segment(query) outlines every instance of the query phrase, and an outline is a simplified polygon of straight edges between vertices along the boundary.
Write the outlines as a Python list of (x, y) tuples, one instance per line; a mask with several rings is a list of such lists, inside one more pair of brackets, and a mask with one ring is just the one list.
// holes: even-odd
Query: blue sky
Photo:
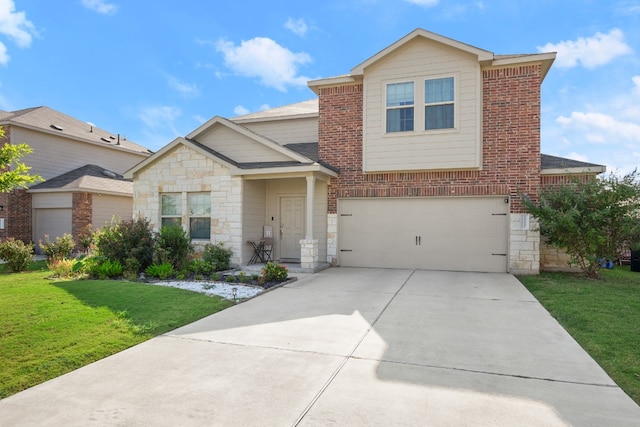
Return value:
[(0, 0), (0, 109), (8, 111), (45, 105), (123, 136), (156, 151), (179, 135), (185, 135), (215, 115), (229, 117), (306, 100), (315, 96), (306, 86), (306, 80), (340, 75), (418, 27), (488, 50), (497, 54), (529, 53), (558, 51), (557, 58), (542, 87), (542, 152), (606, 165), (610, 169), (626, 172), (640, 164), (640, 0), (535, 0), (427, 0), (219, 1), (174, 0)]

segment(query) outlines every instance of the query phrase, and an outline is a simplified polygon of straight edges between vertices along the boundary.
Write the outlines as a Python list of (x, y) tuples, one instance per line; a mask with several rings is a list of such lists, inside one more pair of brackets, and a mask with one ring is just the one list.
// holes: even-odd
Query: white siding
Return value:
[(32, 168), (32, 172), (39, 174), (45, 179), (49, 179), (88, 164), (95, 164), (121, 174), (146, 158), (144, 155), (123, 151), (108, 147), (106, 143), (104, 147), (97, 145), (73, 140), (62, 137), (13, 126), (11, 130), (11, 140), (13, 144), (26, 143), (33, 149), (33, 153), (25, 156), (22, 161)]
[(250, 138), (224, 126), (220, 125), (214, 127), (198, 137), (197, 141), (233, 160), (240, 163), (249, 162), (288, 161), (292, 159)]
[[(385, 171), (480, 168), (481, 164), (481, 75), (479, 63), (474, 57), (438, 43), (419, 38), (412, 41), (389, 56), (365, 71), (364, 90), (364, 171)], [(424, 80), (440, 77), (454, 77), (456, 86), (455, 99), (455, 129), (424, 131)], [(385, 93), (387, 83), (414, 81), (415, 89), (414, 132), (386, 133), (386, 107)]]
[(285, 120), (280, 120), (269, 122), (246, 123), (241, 125), (250, 129), (255, 132), (265, 136), (282, 145), (293, 143), (318, 142), (318, 117), (313, 118), (308, 118)]
[(57, 208), (72, 208), (72, 193), (33, 193), (32, 196), (32, 209)]
[(122, 197), (106, 195), (92, 194), (92, 225), (94, 229), (100, 228), (110, 224), (115, 220), (116, 222), (125, 221), (129, 221), (132, 219), (133, 207), (133, 201), (132, 197)]

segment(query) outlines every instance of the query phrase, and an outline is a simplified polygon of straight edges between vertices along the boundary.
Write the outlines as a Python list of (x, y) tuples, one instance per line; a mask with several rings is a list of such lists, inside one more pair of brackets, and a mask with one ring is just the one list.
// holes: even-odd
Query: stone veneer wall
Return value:
[[(520, 214), (526, 213), (519, 200), (525, 193), (533, 202), (537, 201), (540, 182), (540, 100), (541, 68), (539, 64), (482, 70), (483, 115), (482, 138), (482, 170), (373, 173), (365, 174), (362, 169), (363, 131), (363, 85), (359, 83), (319, 88), (319, 159), (340, 169), (340, 175), (330, 181), (328, 192), (328, 214), (337, 214), (337, 199), (349, 197), (405, 197), (505, 195), (509, 197), (513, 223), (521, 224)], [(537, 273), (539, 258), (539, 234), (535, 229), (513, 230), (510, 239), (510, 271)]]
[[(160, 219), (160, 193), (183, 193), (186, 200), (186, 194), (194, 192), (210, 192), (212, 205), (211, 220), (211, 243), (222, 242), (233, 251), (231, 262), (236, 265), (241, 264), (242, 249), (242, 178), (232, 177), (228, 168), (183, 145), (179, 145), (160, 159), (151, 167), (137, 173), (134, 182), (134, 217), (147, 217), (158, 230)], [(195, 247), (201, 250), (207, 242), (193, 241)], [(186, 210), (183, 208), (183, 226), (188, 228)], [(185, 201), (182, 206), (186, 207)]]

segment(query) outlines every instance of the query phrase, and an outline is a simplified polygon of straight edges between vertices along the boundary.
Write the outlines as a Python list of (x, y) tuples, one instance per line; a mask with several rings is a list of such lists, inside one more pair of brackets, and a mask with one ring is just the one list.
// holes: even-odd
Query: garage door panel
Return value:
[(339, 261), (341, 265), (351, 266), (402, 268), (416, 268), (469, 271), (493, 271), (504, 272), (507, 268), (508, 205), (503, 198), (439, 198), (375, 199), (340, 199), (340, 222), (339, 226), (340, 244)]

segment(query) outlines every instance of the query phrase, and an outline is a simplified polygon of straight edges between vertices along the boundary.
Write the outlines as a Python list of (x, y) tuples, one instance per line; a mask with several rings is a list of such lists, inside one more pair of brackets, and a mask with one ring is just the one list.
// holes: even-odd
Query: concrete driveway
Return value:
[(293, 425), (566, 426), (640, 426), (640, 408), (623, 392), (511, 275), (400, 270), (335, 268), (312, 275), (73, 372), (0, 401), (0, 426), (57, 426), (116, 425), (129, 426)]

